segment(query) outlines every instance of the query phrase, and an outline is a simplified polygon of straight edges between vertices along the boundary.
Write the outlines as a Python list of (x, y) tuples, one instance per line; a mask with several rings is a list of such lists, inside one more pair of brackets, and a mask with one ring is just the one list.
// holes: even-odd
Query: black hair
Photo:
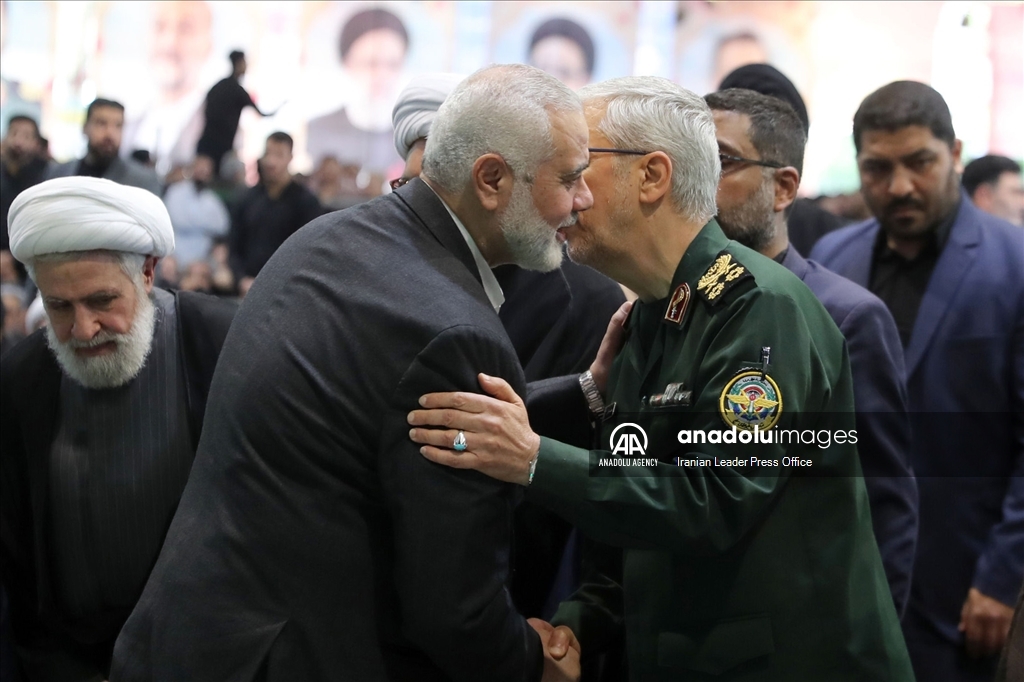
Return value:
[(532, 35), (529, 45), (530, 53), (540, 41), (550, 37), (560, 37), (568, 39), (578, 45), (584, 55), (587, 74), (592, 76), (595, 62), (595, 46), (589, 33), (581, 24), (566, 18), (552, 18), (539, 25)]
[(712, 111), (728, 111), (747, 115), (750, 119), (750, 140), (762, 160), (794, 167), (802, 176), (802, 167), (806, 138), (801, 120), (791, 106), (781, 99), (750, 90), (733, 88), (706, 95), (704, 99)]
[(231, 63), (233, 68), (237, 68), (237, 65), (241, 62), (245, 60), (245, 53), (240, 50), (232, 50), (229, 55), (229, 59)]
[(881, 130), (892, 132), (911, 126), (921, 126), (929, 128), (934, 137), (943, 141), (952, 147), (956, 139), (948, 106), (940, 94), (928, 85), (913, 81), (896, 81), (880, 88), (864, 99), (854, 116), (853, 123), (853, 134), (856, 151), (860, 153), (863, 134), (868, 131)]
[(404, 24), (398, 16), (391, 12), (381, 8), (375, 7), (357, 12), (347, 20), (340, 34), (339, 45), (342, 60), (344, 60), (352, 46), (363, 35), (373, 30), (385, 29), (393, 31), (401, 38), (407, 50), (409, 43), (409, 36)]
[(293, 148), (293, 139), (289, 134), (282, 131), (276, 131), (267, 136), (267, 141), (273, 141), (279, 143), (286, 144), (291, 151)]
[(792, 81), (776, 68), (768, 64), (750, 64), (739, 67), (727, 75), (719, 85), (719, 90), (738, 88), (751, 90), (786, 101), (794, 110), (803, 124), (805, 134), (809, 133), (809, 118), (805, 103)]
[(964, 168), (962, 183), (969, 196), (973, 197), (979, 186), (983, 184), (994, 184), (998, 182), (999, 177), (1005, 173), (1021, 174), (1022, 170), (1021, 165), (1012, 159), (1004, 156), (989, 154), (972, 161)]
[(95, 98), (88, 106), (86, 112), (86, 123), (90, 120), (93, 113), (96, 108), (108, 107), (117, 109), (124, 113), (124, 106), (120, 103), (113, 100), (101, 98)]
[(14, 114), (8, 120), (8, 124), (7, 129), (10, 130), (10, 127), (15, 123), (28, 123), (32, 125), (37, 139), (41, 140), (42, 139), (39, 127), (37, 121), (29, 116)]

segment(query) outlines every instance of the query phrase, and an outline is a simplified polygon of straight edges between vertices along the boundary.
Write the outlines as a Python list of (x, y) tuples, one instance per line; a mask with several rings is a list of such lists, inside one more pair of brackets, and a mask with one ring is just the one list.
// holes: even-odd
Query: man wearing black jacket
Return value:
[(0, 443), (0, 542), (2, 577), (10, 602), (11, 625), (20, 673), (29, 682), (83, 682), (107, 678), (115, 638), (143, 589), (186, 481), (198, 443), (213, 369), (236, 307), (232, 303), (193, 293), (176, 294), (152, 287), (156, 260), (173, 249), (173, 230), (161, 200), (149, 192), (97, 178), (71, 177), (47, 181), (23, 192), (10, 207), (10, 235), (13, 255), (27, 266), (43, 298), (50, 324), (15, 347), (0, 363)]
[(545, 623), (524, 620), (513, 608), (506, 588), (515, 487), (480, 476), (430, 464), (409, 440), (406, 416), (424, 390), (475, 390), (479, 370), (525, 385), (516, 355), (496, 313), (503, 296), (489, 267), (508, 262), (551, 271), (561, 262), (559, 231), (593, 203), (582, 174), (588, 163), (588, 134), (580, 100), (560, 82), (530, 66), (506, 65), (482, 70), (458, 86), (437, 116), (425, 154), (423, 178), (373, 201), (323, 217), (302, 228), (269, 259), (240, 308), (213, 381), (203, 437), (185, 492), (145, 591), (117, 642), (111, 682), (200, 680), (407, 681), (530, 682), (578, 677), (578, 648), (548, 645), (556, 633)]

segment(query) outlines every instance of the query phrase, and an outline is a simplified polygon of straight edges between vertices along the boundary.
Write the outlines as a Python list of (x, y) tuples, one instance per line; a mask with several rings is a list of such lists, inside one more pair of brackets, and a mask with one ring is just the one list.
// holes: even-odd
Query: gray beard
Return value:
[[(142, 290), (140, 294), (135, 318), (129, 331), (123, 335), (102, 331), (89, 342), (78, 342), (73, 339), (63, 343), (57, 338), (51, 325), (47, 325), (46, 334), (47, 343), (63, 372), (69, 377), (86, 388), (95, 389), (113, 388), (126, 384), (136, 377), (144, 366), (152, 346), (156, 315), (154, 302)], [(116, 350), (112, 353), (98, 357), (86, 358), (77, 355), (75, 349), (99, 345), (110, 341), (116, 342)]]
[[(563, 253), (555, 232), (541, 216), (535, 206), (527, 184), (522, 182), (516, 182), (508, 205), (499, 219), (499, 227), (505, 239), (514, 263), (525, 269), (543, 272), (549, 272), (558, 268), (561, 264)], [(563, 226), (573, 225), (577, 220), (574, 214)]]

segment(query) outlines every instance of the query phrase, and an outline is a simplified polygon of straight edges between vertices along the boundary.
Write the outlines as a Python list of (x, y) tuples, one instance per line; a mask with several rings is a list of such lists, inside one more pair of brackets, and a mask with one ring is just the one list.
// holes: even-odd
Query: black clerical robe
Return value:
[[(52, 456), (61, 428), (61, 410), (67, 406), (61, 395), (62, 373), (45, 340), (45, 330), (39, 330), (5, 355), (0, 366), (0, 537), (0, 575), (10, 600), (12, 633), (23, 678), (30, 682), (79, 682), (107, 675), (114, 641), (130, 609), (110, 602), (124, 602), (123, 593), (109, 600), (102, 590), (68, 598), (82, 586), (70, 565), (59, 571), (61, 561), (70, 561), (62, 549), (55, 554), (54, 513)], [(175, 294), (176, 332), (172, 338), (182, 388), (190, 451), (194, 453), (203, 424), (207, 396), (215, 364), (236, 304), (189, 291)], [(170, 519), (156, 513), (150, 522), (160, 524), (158, 530), (139, 528), (140, 518), (122, 519), (129, 548), (121, 547), (105, 554), (122, 557), (123, 563), (109, 570), (126, 575), (143, 572), (136, 582), (137, 597), (161, 543), (134, 539), (163, 534)], [(176, 490), (152, 491), (154, 497), (172, 500), (180, 495), (186, 476), (157, 476), (156, 485), (176, 485)], [(102, 472), (103, 464), (80, 460), (80, 466), (97, 465), (95, 475), (81, 478), (117, 481), (117, 472)], [(106, 552), (92, 536), (75, 547), (95, 557)], [(110, 484), (109, 504), (116, 507), (120, 496), (130, 497), (138, 493)], [(100, 513), (97, 518), (119, 524), (116, 514)], [(157, 352), (147, 360), (147, 366), (160, 361), (161, 353)], [(143, 372), (138, 379), (161, 375)], [(110, 539), (119, 533), (100, 533)]]

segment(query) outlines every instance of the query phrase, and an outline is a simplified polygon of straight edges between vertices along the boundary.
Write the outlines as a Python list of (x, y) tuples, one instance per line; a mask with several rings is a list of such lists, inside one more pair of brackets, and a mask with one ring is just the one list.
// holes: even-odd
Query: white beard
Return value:
[[(508, 205), (498, 221), (514, 263), (525, 269), (543, 272), (549, 272), (558, 268), (561, 264), (563, 253), (554, 229), (543, 219), (533, 202), (529, 187), (525, 182), (517, 181)], [(575, 224), (576, 218), (575, 212), (560, 228)]]
[[(80, 342), (73, 339), (63, 343), (57, 338), (52, 325), (48, 325), (46, 331), (47, 343), (65, 374), (84, 387), (92, 389), (104, 389), (117, 387), (126, 384), (136, 377), (144, 366), (151, 349), (155, 324), (155, 305), (148, 295), (141, 291), (138, 300), (136, 315), (130, 330), (123, 334), (101, 331), (89, 342)], [(79, 357), (74, 350), (100, 345), (110, 341), (116, 342), (116, 350), (112, 353), (96, 357)]]

